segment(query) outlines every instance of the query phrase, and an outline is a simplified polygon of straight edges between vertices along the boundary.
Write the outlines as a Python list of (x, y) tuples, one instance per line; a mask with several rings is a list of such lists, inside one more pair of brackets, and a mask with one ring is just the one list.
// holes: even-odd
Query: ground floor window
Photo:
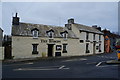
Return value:
[(99, 44), (99, 52), (101, 52), (101, 44)]
[(63, 53), (67, 53), (67, 44), (63, 44)]
[(32, 54), (38, 54), (37, 48), (38, 44), (31, 44), (33, 45), (33, 49)]
[(86, 43), (86, 53), (90, 53), (89, 48), (89, 43)]

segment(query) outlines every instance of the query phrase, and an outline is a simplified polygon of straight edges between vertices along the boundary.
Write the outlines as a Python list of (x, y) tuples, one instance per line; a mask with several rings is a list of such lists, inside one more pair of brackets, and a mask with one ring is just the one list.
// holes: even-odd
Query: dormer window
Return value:
[(65, 40), (66, 40), (68, 36), (68, 32), (66, 31), (60, 33)]
[(45, 32), (48, 34), (49, 38), (53, 38), (54, 34), (54, 30), (51, 29), (51, 30)]
[(33, 38), (38, 38), (38, 31), (40, 31), (36, 28), (35, 28), (31, 30), (32, 32)]

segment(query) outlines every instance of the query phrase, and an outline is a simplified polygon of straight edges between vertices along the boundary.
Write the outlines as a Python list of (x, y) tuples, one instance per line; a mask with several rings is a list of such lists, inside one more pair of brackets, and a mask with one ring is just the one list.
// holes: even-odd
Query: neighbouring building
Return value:
[(105, 40), (103, 41), (105, 41), (104, 44), (105, 42), (104, 46), (105, 52), (108, 53), (112, 52), (116, 50), (115, 48), (116, 42), (120, 39), (120, 35), (115, 34), (110, 32), (109, 30), (105, 29), (101, 31), (104, 33)]
[(2, 45), (3, 35), (3, 31), (0, 27), (0, 60), (3, 60), (4, 58), (3, 54), (4, 56), (4, 47)]
[(100, 27), (91, 27), (75, 23), (74, 24), (74, 19), (70, 19), (68, 20), (68, 24), (65, 24), (65, 27), (55, 26), (45, 25), (41, 24), (37, 24), (25, 23), (19, 22), (19, 17), (17, 17), (17, 12), (15, 17), (13, 17), (12, 28), (12, 55), (13, 59), (20, 58), (27, 58), (44, 57), (48, 57), (65, 56), (75, 56), (88, 55), (102, 53), (104, 52), (104, 38), (103, 34), (100, 29)]

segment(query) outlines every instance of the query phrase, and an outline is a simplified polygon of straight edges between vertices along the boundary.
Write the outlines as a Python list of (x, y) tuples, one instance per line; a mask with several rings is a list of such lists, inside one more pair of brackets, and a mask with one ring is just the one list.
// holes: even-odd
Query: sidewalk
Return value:
[(120, 61), (116, 60), (109, 60), (111, 61), (106, 61), (107, 64), (120, 64)]
[[(3, 63), (12, 63), (21, 62), (25, 62), (36, 61), (49, 60), (47, 61), (51, 60), (54, 60), (67, 59), (80, 58), (86, 57), (89, 56), (95, 56), (93, 55), (83, 55), (79, 56), (67, 56), (53, 57), (45, 57), (31, 58), (26, 58), (14, 59), (10, 59), (2, 60)], [(102, 54), (98, 54), (96, 55), (100, 55)]]

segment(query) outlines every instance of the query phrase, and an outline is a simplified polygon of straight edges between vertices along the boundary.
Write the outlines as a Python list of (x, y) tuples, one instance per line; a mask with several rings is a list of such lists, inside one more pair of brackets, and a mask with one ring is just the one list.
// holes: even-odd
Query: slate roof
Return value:
[(47, 36), (46, 31), (50, 30), (51, 29), (55, 30), (54, 31), (54, 37), (62, 38), (61, 34), (60, 33), (65, 31), (66, 29), (68, 33), (68, 38), (77, 38), (75, 34), (73, 34), (75, 33), (70, 30), (67, 30), (65, 27), (55, 26), (46, 25), (40, 24), (24, 23), (19, 22), (21, 23), (18, 25), (13, 25), (12, 28), (12, 36), (32, 36), (32, 34), (31, 30), (35, 28), (37, 28), (39, 31), (39, 37), (47, 37), (48, 35)]
[(104, 34), (102, 32), (97, 29), (93, 27), (88, 26), (80, 24), (74, 23), (74, 27), (75, 26), (81, 31), (89, 32), (99, 34)]

